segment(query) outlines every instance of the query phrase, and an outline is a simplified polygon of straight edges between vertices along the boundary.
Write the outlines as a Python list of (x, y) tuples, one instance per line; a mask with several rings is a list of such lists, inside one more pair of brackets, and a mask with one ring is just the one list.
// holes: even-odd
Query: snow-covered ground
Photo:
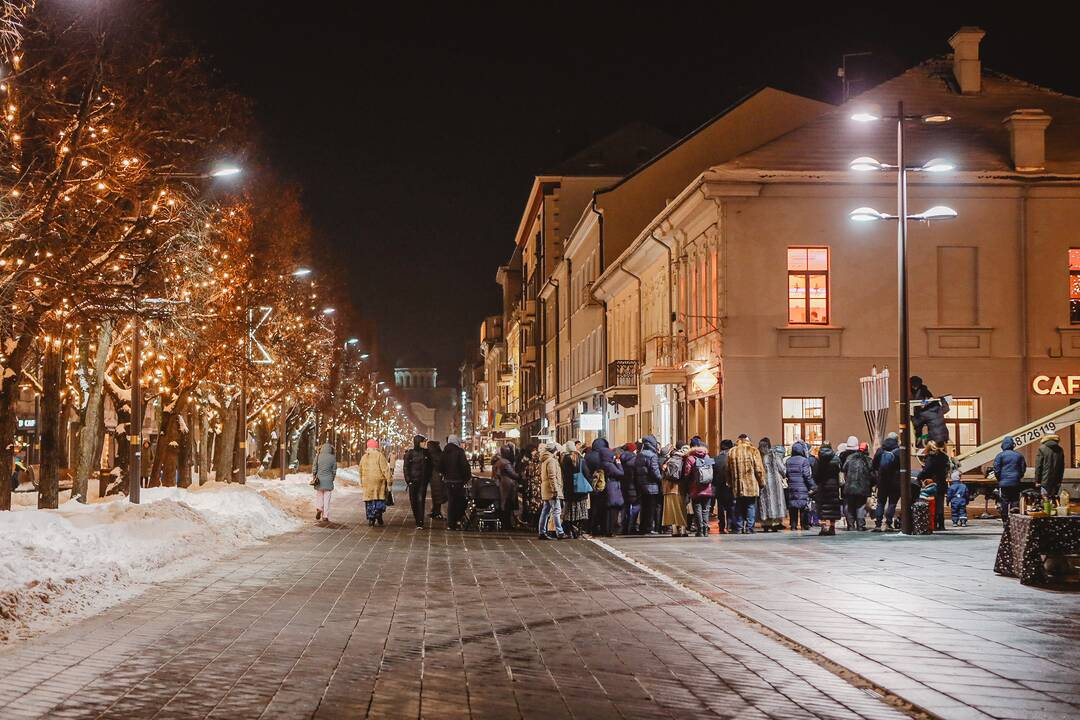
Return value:
[[(304, 522), (314, 522), (310, 475), (289, 475), (285, 481), (249, 477), (247, 485), (210, 483), (190, 488), (151, 488), (142, 490), (139, 506), (113, 496), (87, 505), (67, 501), (58, 510), (38, 510), (29, 503), (18, 502), (12, 512), (0, 513), (0, 643), (57, 628), (135, 595), (151, 584), (197, 570), (200, 566), (237, 548), (301, 527)], [(358, 501), (358, 481), (355, 468), (339, 470), (335, 502)]]

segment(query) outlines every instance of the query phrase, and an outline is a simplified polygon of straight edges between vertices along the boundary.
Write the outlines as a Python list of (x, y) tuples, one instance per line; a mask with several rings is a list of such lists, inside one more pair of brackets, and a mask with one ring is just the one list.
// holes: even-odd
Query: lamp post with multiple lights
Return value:
[(918, 115), (905, 115), (903, 101), (898, 101), (896, 116), (885, 116), (871, 108), (854, 113), (850, 119), (860, 122), (888, 121), (896, 124), (897, 161), (895, 165), (888, 165), (866, 156), (857, 158), (850, 163), (850, 169), (858, 171), (897, 171), (897, 212), (894, 216), (869, 207), (860, 207), (850, 212), (849, 217), (856, 222), (896, 220), (898, 224), (897, 247), (898, 291), (898, 355), (900, 375), (899, 425), (900, 448), (899, 469), (901, 502), (901, 529), (904, 534), (912, 534), (913, 528), (911, 509), (912, 502), (910, 436), (910, 395), (908, 305), (908, 289), (906, 265), (908, 220), (928, 222), (955, 218), (958, 214), (951, 208), (939, 205), (917, 214), (908, 215), (907, 171), (937, 173), (952, 171), (955, 167), (944, 159), (934, 158), (919, 166), (910, 167), (905, 164), (904, 136), (906, 123), (915, 122), (930, 125), (948, 123), (952, 117), (942, 113)]

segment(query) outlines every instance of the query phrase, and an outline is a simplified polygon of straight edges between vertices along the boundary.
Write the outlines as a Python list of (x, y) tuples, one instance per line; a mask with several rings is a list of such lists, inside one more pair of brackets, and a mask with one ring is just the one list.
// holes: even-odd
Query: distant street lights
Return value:
[(953, 118), (945, 113), (934, 113), (919, 115), (905, 115), (903, 102), (898, 100), (896, 116), (884, 116), (875, 108), (863, 108), (851, 115), (852, 121), (863, 122), (890, 121), (896, 124), (897, 160), (895, 165), (884, 164), (869, 156), (858, 157), (849, 164), (853, 171), (897, 171), (897, 214), (888, 214), (869, 207), (861, 207), (849, 212), (850, 219), (857, 222), (898, 220), (897, 253), (898, 279), (898, 324), (900, 384), (899, 420), (900, 458), (901, 525), (903, 534), (911, 534), (913, 530), (911, 508), (910, 459), (910, 390), (907, 274), (906, 270), (907, 220), (928, 222), (957, 218), (957, 212), (946, 206), (935, 206), (916, 214), (908, 215), (907, 171), (936, 173), (952, 171), (955, 166), (943, 158), (934, 158), (918, 166), (910, 167), (905, 164), (904, 147), (905, 123), (913, 122), (931, 125), (948, 123)]

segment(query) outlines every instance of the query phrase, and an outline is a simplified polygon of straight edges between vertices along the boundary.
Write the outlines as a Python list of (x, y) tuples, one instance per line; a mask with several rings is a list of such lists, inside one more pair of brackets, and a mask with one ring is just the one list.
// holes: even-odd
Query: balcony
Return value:
[(536, 319), (537, 309), (537, 301), (529, 299), (524, 301), (520, 309), (520, 323), (523, 325), (530, 325), (534, 323)]
[(537, 365), (538, 357), (538, 348), (534, 345), (530, 345), (526, 347), (522, 356), (522, 365), (526, 367), (534, 367)]
[(645, 345), (645, 361), (642, 370), (642, 383), (651, 385), (674, 384), (681, 385), (687, 383), (687, 372), (685, 366), (688, 358), (686, 337), (682, 336), (657, 336), (647, 341)]
[(639, 363), (635, 360), (616, 360), (609, 363), (607, 371), (604, 393), (610, 401), (623, 407), (633, 407), (637, 402)]
[(512, 366), (508, 364), (504, 364), (499, 367), (498, 381), (498, 385), (503, 386), (509, 386), (513, 385), (515, 378), (515, 372)]

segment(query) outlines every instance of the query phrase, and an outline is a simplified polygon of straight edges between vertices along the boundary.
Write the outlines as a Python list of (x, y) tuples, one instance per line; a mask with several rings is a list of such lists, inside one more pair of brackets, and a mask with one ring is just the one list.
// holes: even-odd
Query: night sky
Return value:
[[(836, 103), (841, 97), (836, 71), (844, 52), (872, 51), (872, 57), (854, 61), (850, 71), (865, 82), (884, 80), (927, 57), (948, 53), (947, 38), (963, 24), (979, 25), (988, 32), (981, 47), (984, 65), (1069, 94), (1080, 95), (1074, 47), (1075, 25), (1035, 4), (997, 11), (988, 3), (861, 4), (857, 11), (840, 4), (807, 3), (794, 14), (773, 3), (754, 3), (760, 9), (736, 11), (727, 3), (650, 3), (640, 11), (627, 4), (506, 3), (502, 10), (482, 10), (455, 3), (432, 9), (421, 3), (398, 3), (377, 12), (360, 2), (277, 2), (273, 0), (174, 0), (178, 23), (210, 59), (222, 83), (253, 98), (268, 155), (280, 173), (302, 185), (305, 205), (317, 230), (322, 261), (345, 268), (355, 308), (380, 322), (386, 361), (421, 346), (454, 378), (467, 341), (475, 344), (480, 318), (500, 309), (495, 268), (507, 259), (533, 175), (628, 122), (640, 119), (680, 137), (762, 83)], [(903, 19), (890, 18), (892, 7), (905, 10)]]

